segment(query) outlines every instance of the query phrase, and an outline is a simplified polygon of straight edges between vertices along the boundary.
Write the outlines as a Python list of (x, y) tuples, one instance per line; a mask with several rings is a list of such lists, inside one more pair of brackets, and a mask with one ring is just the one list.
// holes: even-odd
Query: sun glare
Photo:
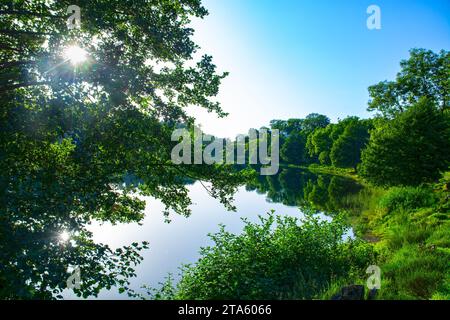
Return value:
[(83, 62), (87, 59), (87, 54), (86, 50), (74, 45), (75, 46), (70, 46), (64, 49), (63, 53), (63, 57), (67, 60), (73, 65), (77, 65)]
[(65, 231), (62, 231), (59, 236), (59, 237), (62, 242), (66, 242), (70, 239), (70, 235), (69, 232)]

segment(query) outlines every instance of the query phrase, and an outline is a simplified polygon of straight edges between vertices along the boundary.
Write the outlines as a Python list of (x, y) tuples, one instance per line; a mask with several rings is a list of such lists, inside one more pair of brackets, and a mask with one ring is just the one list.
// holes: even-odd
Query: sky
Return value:
[[(366, 111), (368, 99), (368, 86), (384, 80), (392, 80), (400, 69), (399, 61), (408, 57), (410, 48), (426, 48), (437, 52), (442, 49), (450, 50), (450, 0), (240, 0), (202, 0), (210, 14), (204, 19), (194, 19), (192, 23), (195, 33), (193, 39), (200, 47), (199, 55), (206, 53), (212, 55), (219, 71), (227, 71), (231, 73), (223, 82), (217, 99), (229, 116), (221, 119), (198, 108), (192, 108), (191, 113), (196, 116), (204, 131), (217, 136), (234, 138), (238, 133), (246, 133), (250, 129), (268, 125), (271, 119), (301, 118), (311, 113), (325, 114), (334, 122), (349, 115), (354, 115), (366, 118), (372, 115)], [(366, 12), (368, 7), (374, 4), (381, 9), (381, 30), (368, 30), (366, 22), (370, 15)]]

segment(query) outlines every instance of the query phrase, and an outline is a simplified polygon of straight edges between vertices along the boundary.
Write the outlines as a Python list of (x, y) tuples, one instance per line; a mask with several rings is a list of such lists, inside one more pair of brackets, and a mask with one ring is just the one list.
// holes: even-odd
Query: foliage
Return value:
[(243, 234), (235, 235), (227, 232), (223, 225), (219, 233), (210, 236), (216, 245), (201, 249), (201, 258), (193, 265), (185, 266), (182, 270), (182, 277), (176, 289), (175, 299), (310, 299), (320, 294), (333, 280), (346, 277), (355, 270), (360, 270), (369, 265), (373, 258), (371, 246), (356, 240), (342, 239), (347, 228), (340, 219), (336, 218), (330, 223), (311, 216), (299, 221), (293, 218), (276, 216), (272, 213), (260, 218), (260, 223), (246, 222)]
[(449, 202), (448, 192), (435, 191), (435, 186), (421, 186), (419, 187), (394, 187), (387, 190), (381, 195), (376, 195), (375, 199), (378, 203), (378, 208), (371, 208), (369, 214), (364, 214), (367, 220), (356, 222), (365, 224), (379, 238), (374, 248), (379, 254), (379, 265), (382, 271), (382, 281), (379, 299), (448, 299), (450, 292), (448, 281), (450, 274), (450, 267), (448, 263), (450, 256), (450, 225), (449, 221), (450, 213), (444, 204)]
[[(447, 172), (437, 184), (414, 187), (393, 187), (387, 190), (371, 186), (359, 187), (349, 180), (325, 175), (315, 176), (290, 168), (282, 171), (278, 176), (279, 183), (266, 184), (261, 179), (258, 190), (266, 192), (270, 200), (291, 205), (299, 205), (304, 210), (315, 208), (330, 214), (339, 210), (347, 212), (355, 233), (373, 244), (378, 254), (376, 264), (380, 266), (382, 283), (377, 299), (448, 299), (450, 292), (449, 280), (450, 276), (449, 256), (450, 252), (450, 234), (449, 209), (450, 191), (448, 184), (450, 176)], [(353, 283), (365, 284), (366, 276), (359, 277), (355, 274), (346, 278), (336, 279), (331, 282), (328, 289), (319, 295), (321, 299), (328, 299), (346, 285)], [(272, 186), (278, 186), (275, 191)]]
[(325, 127), (316, 129), (308, 134), (306, 146), (309, 155), (314, 161), (324, 165), (331, 165), (342, 168), (355, 168), (360, 161), (361, 150), (365, 147), (369, 137), (369, 130), (372, 125), (372, 120), (361, 120), (356, 117), (348, 117), (335, 124), (329, 124)]
[(450, 144), (450, 121), (448, 115), (441, 113), (428, 99), (421, 99), (419, 102), (392, 120), (372, 131), (368, 147), (363, 151), (360, 175), (376, 185), (417, 185), (423, 182), (435, 181), (439, 176), (441, 171), (446, 170), (449, 164)]
[(280, 153), (282, 160), (286, 161), (286, 162), (295, 164), (299, 165), (300, 164), (304, 164), (306, 159), (306, 152), (305, 148), (306, 144), (306, 140), (304, 135), (300, 133), (291, 134), (286, 140), (281, 148)]
[(431, 50), (419, 49), (411, 49), (409, 60), (403, 60), (400, 64), (401, 70), (397, 75), (395, 81), (384, 81), (369, 87), (370, 98), (368, 111), (378, 111), (385, 117), (392, 118), (405, 111), (420, 100), (420, 98), (425, 97), (432, 103), (436, 105), (442, 110), (448, 110), (450, 107), (450, 52), (443, 50), (439, 53), (435, 53)]
[[(126, 292), (135, 267), (141, 260), (139, 252), (149, 247), (146, 242), (115, 249), (94, 242), (86, 227), (94, 220), (116, 223), (141, 222), (145, 203), (140, 196), (152, 196), (164, 203), (166, 219), (171, 211), (188, 216), (190, 201), (185, 181), (200, 180), (210, 182), (209, 193), (231, 210), (232, 194), (246, 177), (228, 166), (172, 166), (169, 155), (174, 144), (170, 138), (173, 129), (182, 125), (192, 129), (196, 120), (187, 113), (186, 107), (195, 105), (222, 117), (226, 115), (215, 98), (225, 73), (219, 74), (209, 55), (195, 62), (193, 58), (198, 48), (192, 40), (191, 17), (202, 18), (208, 13), (199, 0), (168, 0), (76, 1), (83, 11), (81, 30), (67, 30), (66, 11), (71, 1), (37, 1), (7, 0), (0, 4), (0, 288), (1, 299), (45, 299), (60, 298), (69, 274), (68, 269), (75, 266), (81, 269), (81, 287), (74, 292), (81, 297), (96, 296), (103, 289), (118, 287), (119, 292)], [(270, 128), (281, 130), (282, 160), (295, 164), (316, 162), (355, 169), (368, 139), (368, 129), (375, 123), (368, 146), (362, 153), (361, 175), (376, 185), (416, 185), (437, 180), (441, 172), (448, 169), (450, 149), (449, 88), (450, 53), (444, 50), (439, 53), (414, 48), (409, 59), (401, 62), (401, 70), (395, 81), (385, 81), (370, 87), (369, 110), (377, 111), (384, 117), (370, 121), (349, 117), (333, 125), (325, 115), (312, 114), (303, 119), (273, 120)], [(303, 221), (270, 215), (257, 224), (247, 223), (242, 235), (232, 235), (223, 229), (212, 237), (217, 246), (202, 249), (202, 258), (194, 265), (184, 267), (181, 281), (175, 290), (170, 276), (161, 290), (153, 293), (155, 299), (188, 298), (310, 298), (319, 296), (326, 288), (362, 270), (372, 259), (371, 246), (357, 241), (341, 239), (346, 229), (339, 218), (330, 223), (310, 217)], [(383, 297), (421, 298), (448, 297), (449, 223), (448, 180), (436, 185), (438, 201), (425, 187), (391, 189), (381, 201), (378, 210), (364, 217), (382, 240), (377, 246), (382, 254), (385, 272)], [(253, 187), (267, 192), (270, 199), (288, 204), (329, 211), (339, 208), (349, 209), (342, 192), (351, 197), (362, 193), (348, 180), (322, 175), (313, 179), (307, 174), (287, 170), (274, 177), (265, 177)], [(63, 48), (76, 44), (88, 51), (88, 61), (75, 67), (62, 56)], [(63, 232), (70, 233), (67, 242), (60, 237)]]
[(316, 130), (308, 136), (307, 146), (310, 156), (318, 155), (318, 159), (321, 164), (330, 165), (331, 163), (329, 156), (333, 141), (330, 137), (333, 126), (329, 125), (325, 128), (320, 128)]
[(286, 121), (282, 120), (272, 120), (269, 126), (273, 129), (278, 129), (280, 133), (280, 143), (281, 157), (284, 162), (300, 165), (313, 161), (314, 159), (310, 157), (311, 153), (307, 149), (309, 136), (315, 131), (327, 127), (330, 122), (329, 118), (323, 115), (313, 113), (308, 115), (305, 119), (290, 119)]
[(330, 123), (330, 119), (327, 116), (315, 113), (314, 113), (307, 115), (302, 124), (302, 128), (306, 133), (310, 133), (315, 131), (315, 130), (327, 127)]
[(379, 203), (380, 207), (385, 209), (389, 212), (401, 209), (415, 210), (416, 209), (429, 207), (435, 204), (436, 198), (432, 191), (426, 188), (422, 187), (393, 187), (380, 199)]
[(325, 128), (330, 122), (329, 118), (324, 115), (322, 115), (315, 113), (307, 115), (305, 119), (290, 119), (286, 121), (282, 120), (274, 120), (270, 121), (270, 125), (272, 129), (278, 129), (283, 136), (288, 136), (292, 133), (298, 133), (302, 131), (307, 134), (317, 129), (321, 128)]
[(335, 142), (334, 142), (330, 152), (330, 158), (333, 166), (346, 168), (350, 167), (355, 168), (360, 161), (361, 153), (362, 150), (365, 146), (369, 138), (369, 127), (367, 122), (355, 120), (357, 121), (349, 123), (345, 128), (343, 132)]
[[(83, 0), (76, 2), (82, 11), (81, 29), (68, 30), (66, 25), (67, 9), (72, 1), (26, 1), (10, 0), (0, 4), (0, 175), (0, 298), (54, 298), (65, 289), (69, 266), (79, 266), (81, 270), (81, 289), (74, 292), (80, 296), (97, 295), (100, 290), (116, 286), (122, 291), (127, 290), (128, 278), (134, 275), (133, 267), (140, 261), (139, 253), (147, 244), (129, 246), (115, 251), (104, 245), (95, 243), (85, 228), (93, 219), (115, 223), (142, 221), (145, 204), (139, 196), (146, 195), (159, 199), (166, 207), (165, 216), (170, 210), (188, 216), (190, 201), (183, 177), (211, 182), (210, 193), (231, 209), (232, 194), (243, 179), (229, 167), (175, 166), (170, 163), (170, 152), (174, 143), (169, 139), (173, 130), (179, 123), (191, 127), (195, 120), (184, 111), (188, 105), (195, 105), (221, 116), (226, 116), (214, 98), (226, 73), (218, 74), (210, 56), (204, 56), (198, 61), (192, 60), (197, 47), (191, 38), (193, 31), (188, 25), (192, 17), (202, 18), (208, 13), (198, 0), (185, 1), (175, 0), (147, 1), (143, 0), (101, 1)], [(87, 50), (88, 59), (76, 67), (63, 57), (62, 52), (69, 45), (76, 45)], [(69, 242), (61, 245), (59, 235), (66, 231), (72, 236)], [(123, 184), (129, 176), (135, 177), (139, 183)]]

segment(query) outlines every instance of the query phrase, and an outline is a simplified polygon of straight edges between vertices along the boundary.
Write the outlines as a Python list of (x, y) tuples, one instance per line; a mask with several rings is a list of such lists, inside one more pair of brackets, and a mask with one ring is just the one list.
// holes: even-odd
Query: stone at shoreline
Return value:
[(334, 300), (364, 300), (364, 290), (365, 290), (363, 285), (351, 285), (342, 288), (340, 293), (339, 293), (335, 295), (330, 299)]

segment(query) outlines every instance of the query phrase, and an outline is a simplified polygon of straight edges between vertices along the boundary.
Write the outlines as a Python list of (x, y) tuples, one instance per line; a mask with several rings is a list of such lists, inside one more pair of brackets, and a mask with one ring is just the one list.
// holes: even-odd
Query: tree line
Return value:
[(327, 116), (314, 113), (303, 119), (275, 120), (270, 121), (270, 128), (280, 130), (281, 161), (286, 164), (303, 165), (317, 164), (343, 168), (351, 168), (365, 179), (374, 184), (383, 186), (400, 185), (415, 185), (436, 180), (443, 171), (447, 170), (450, 162), (450, 115), (449, 111), (450, 73), (450, 52), (443, 50), (438, 53), (423, 49), (411, 49), (409, 59), (400, 62), (401, 70), (394, 81), (384, 81), (369, 87), (370, 100), (368, 110), (377, 112), (373, 118), (366, 119), (350, 116), (331, 124)]

